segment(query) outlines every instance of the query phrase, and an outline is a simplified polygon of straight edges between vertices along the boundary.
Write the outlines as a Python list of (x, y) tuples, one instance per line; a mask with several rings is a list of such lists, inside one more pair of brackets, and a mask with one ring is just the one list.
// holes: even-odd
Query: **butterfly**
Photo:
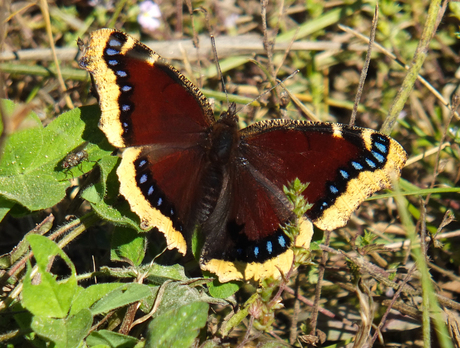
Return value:
[(121, 192), (140, 219), (141, 227), (146, 230), (155, 227), (165, 235), (168, 247), (186, 255), (193, 233), (198, 225), (204, 240), (200, 260), (200, 267), (217, 275), (220, 281), (276, 277), (290, 269), (293, 260), (292, 241), (282, 227), (296, 219), (282, 187), (297, 178), (309, 185), (302, 194), (312, 206), (300, 220), (300, 232), (295, 241), (296, 246), (308, 247), (313, 232), (312, 223), (321, 229), (330, 230), (344, 226), (358, 206), (375, 191), (391, 186), (391, 175), (399, 176), (407, 156), (401, 145), (391, 138), (372, 130), (344, 125), (293, 120), (268, 120), (255, 123), (240, 130), (234, 103), (216, 119), (208, 100), (195, 85), (148, 47), (121, 31), (102, 29), (92, 33), (79, 63), (94, 79), (102, 114), (99, 125), (111, 144), (123, 150), (121, 162), (117, 170)]

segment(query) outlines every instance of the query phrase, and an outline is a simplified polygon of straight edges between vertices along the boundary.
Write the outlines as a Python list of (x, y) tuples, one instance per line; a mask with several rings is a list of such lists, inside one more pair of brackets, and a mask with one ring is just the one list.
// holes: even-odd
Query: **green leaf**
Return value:
[(118, 288), (126, 285), (127, 284), (115, 283), (102, 283), (100, 284), (95, 284), (81, 290), (75, 297), (70, 310), (69, 315), (77, 313), (84, 308), (89, 309), (91, 306), (109, 293)]
[(189, 280), (185, 274), (184, 268), (181, 264), (169, 265), (165, 265), (153, 264), (149, 269), (147, 278), (151, 283), (160, 285), (166, 281), (170, 279), (177, 280), (185, 280), (183, 281)]
[(191, 347), (198, 335), (200, 329), (206, 325), (209, 305), (203, 302), (195, 302), (167, 312), (162, 315), (157, 317), (150, 323), (146, 340), (145, 347), (154, 347), (158, 348), (165, 347)]
[(118, 180), (116, 174), (116, 169), (119, 163), (120, 158), (116, 156), (110, 156), (108, 155), (101, 158), (98, 162), (101, 172), (101, 182), (97, 183), (84, 191), (82, 194), (82, 197), (87, 200), (91, 203), (96, 204), (100, 202), (105, 198), (109, 200), (114, 200), (118, 195), (119, 189), (119, 185)]
[(195, 287), (189, 286), (190, 280), (186, 282), (174, 282), (167, 284), (164, 293), (160, 299), (157, 295), (156, 301), (160, 301), (158, 308), (152, 316), (154, 318), (161, 316), (165, 313), (170, 311), (195, 302), (199, 302), (214, 303), (222, 305), (229, 304), (222, 300), (213, 298), (208, 295), (201, 286)]
[[(72, 301), (77, 289), (76, 271), (74, 265), (68, 257), (56, 244), (45, 237), (38, 235), (29, 235), (26, 239), (30, 243), (35, 259), (37, 263), (39, 276), (35, 276), (34, 280), (40, 283), (33, 286), (31, 274), (32, 270), (29, 264), (24, 281), (24, 286), (22, 294), (24, 306), (35, 315), (41, 317), (46, 317), (63, 318), (67, 316)], [(61, 257), (70, 269), (71, 276), (66, 279), (58, 282), (53, 274), (47, 272), (49, 260), (53, 260), (57, 256)]]
[(56, 319), (45, 317), (35, 316), (30, 327), (39, 335), (53, 342), (55, 348), (69, 348), (78, 347), (88, 333), (88, 332), (91, 327), (93, 319), (89, 309), (83, 309), (75, 315), (65, 319)]
[(101, 169), (101, 174), (102, 178), (101, 182), (94, 185), (85, 190), (82, 194), (82, 197), (90, 202), (91, 205), (95, 212), (103, 219), (116, 225), (134, 228), (137, 232), (146, 232), (139, 227), (140, 222), (138, 216), (132, 212), (127, 201), (119, 198), (119, 182), (116, 173), (116, 169), (119, 163), (120, 158), (113, 156), (105, 156), (98, 163)]
[(86, 340), (86, 344), (90, 347), (95, 347), (96, 345), (100, 345), (106, 347), (117, 348), (115, 347), (126, 348), (130, 348), (135, 347), (139, 340), (135, 339), (135, 338), (114, 332), (105, 330), (99, 330), (99, 331), (91, 333)]
[[(213, 282), (208, 284), (208, 287), (210, 295), (215, 298), (225, 299), (231, 296), (238, 291), (241, 285), (241, 283), (232, 281), (233, 282), (221, 283), (217, 280), (219, 279), (214, 279), (214, 281)], [(207, 272), (210, 276), (214, 276), (211, 273)]]
[(112, 233), (111, 248), (111, 261), (125, 261), (129, 260), (131, 264), (135, 266), (139, 266), (144, 258), (145, 254), (146, 245), (145, 234), (140, 234), (136, 231), (130, 228), (116, 227)]
[(114, 309), (139, 301), (148, 296), (152, 294), (152, 289), (146, 285), (134, 283), (125, 284), (110, 292), (104, 297), (93, 305), (90, 309), (92, 314), (94, 315), (108, 312)]
[(0, 220), (1, 222), (15, 204), (13, 201), (9, 200), (3, 196), (0, 195)]
[[(59, 116), (45, 128), (40, 124), (34, 123), (34, 127), (17, 131), (7, 137), (0, 159), (0, 195), (11, 201), (19, 203), (31, 211), (39, 210), (53, 206), (64, 198), (66, 189), (69, 185), (68, 175), (62, 167), (62, 162), (67, 154), (78, 148), (83, 146), (88, 142), (93, 142), (88, 148), (88, 161), (77, 168), (72, 169), (72, 173), (78, 171), (82, 173), (91, 170), (97, 160), (104, 154), (111, 153), (101, 146), (108, 143), (105, 138), (97, 127), (99, 109), (91, 106), (79, 109), (74, 109)], [(7, 109), (12, 109), (11, 103)]]

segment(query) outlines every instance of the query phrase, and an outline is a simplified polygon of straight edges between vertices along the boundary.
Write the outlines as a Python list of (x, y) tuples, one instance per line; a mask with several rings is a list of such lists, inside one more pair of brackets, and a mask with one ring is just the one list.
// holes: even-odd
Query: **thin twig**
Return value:
[[(312, 316), (311, 317), (311, 328), (310, 335), (316, 336), (316, 330), (318, 318), (319, 307), (319, 303), (321, 299), (322, 281), (324, 277), (325, 270), (328, 257), (328, 252), (323, 250), (322, 252), (321, 261), (319, 265), (318, 280), (315, 289), (315, 297)], [(330, 231), (325, 231), (325, 240), (324, 245), (327, 246), (329, 245), (331, 233)]]
[(379, 11), (378, 2), (376, 2), (376, 6), (375, 8), (374, 15), (371, 26), (370, 41), (369, 39), (368, 49), (366, 54), (366, 58), (364, 64), (360, 77), (358, 88), (355, 98), (351, 116), (349, 124), (354, 125), (355, 123), (359, 105), (364, 87), (364, 85), (367, 75), (370, 63), (373, 43), (374, 43), (376, 30), (378, 21), (378, 15)]

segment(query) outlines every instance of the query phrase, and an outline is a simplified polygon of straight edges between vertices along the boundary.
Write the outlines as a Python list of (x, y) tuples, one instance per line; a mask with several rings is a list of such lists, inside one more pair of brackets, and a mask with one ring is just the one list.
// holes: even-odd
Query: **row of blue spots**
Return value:
[(113, 56), (119, 54), (120, 52), (119, 48), (121, 48), (122, 44), (120, 41), (113, 38), (108, 41), (109, 48), (106, 49), (106, 54), (110, 56)]
[[(247, 250), (249, 251), (248, 260), (252, 259), (253, 256), (256, 261), (261, 255), (261, 247), (268, 253), (268, 259), (279, 255), (273, 255), (275, 247), (272, 240), (267, 241), (263, 241), (259, 242), (253, 245), (246, 248), (252, 248), (252, 250)], [(288, 244), (284, 235), (285, 234), (281, 234), (276, 237), (278, 244), (282, 251), (286, 250)], [(236, 251), (240, 258), (243, 257), (243, 253), (244, 249), (238, 247)], [(245, 259), (241, 261), (246, 261)]]
[(388, 152), (388, 148), (387, 147), (384, 143), (386, 142), (386, 139), (380, 136), (376, 136), (378, 137), (380, 142), (376, 141), (374, 141), (374, 146), (382, 153), (386, 154)]
[[(106, 55), (113, 56), (121, 53), (120, 50), (122, 43), (118, 40), (114, 38), (111, 38), (108, 43), (109, 48), (105, 49)], [(120, 78), (128, 78), (128, 73), (123, 70), (115, 70), (115, 74)], [(107, 63), (112, 67), (115, 67), (121, 63), (116, 59), (108, 59)], [(125, 93), (131, 91), (133, 87), (127, 84), (122, 86), (120, 90)], [(131, 106), (127, 104), (120, 105), (123, 112), (128, 112), (132, 110)], [(122, 127), (126, 128), (130, 126), (125, 122)]]
[[(143, 185), (147, 183), (148, 184), (149, 179), (148, 175), (144, 173), (140, 176), (139, 181), (139, 186)], [(151, 197), (156, 191), (154, 184), (151, 184), (148, 188), (147, 192), (147, 196)], [(137, 170), (143, 170), (143, 166), (144, 168), (148, 162), (144, 159), (141, 159), (137, 165)], [(163, 206), (164, 202), (164, 198), (160, 196), (160, 197), (157, 198), (156, 203), (156, 207), (159, 208)], [(170, 207), (168, 212), (166, 213), (169, 213), (169, 217), (171, 217), (175, 215), (175, 211), (173, 207)], [(182, 225), (177, 226), (181, 232), (182, 230)], [(164, 211), (162, 209), (161, 212), (166, 215)], [(151, 201), (151, 198), (149, 198), (149, 201)]]
[(371, 171), (383, 167), (387, 157), (389, 148), (388, 139), (384, 136), (377, 133), (371, 134), (372, 143), (372, 147), (371, 151), (365, 151), (359, 159), (351, 160), (347, 169), (342, 168), (338, 169), (339, 178), (335, 183), (328, 182), (326, 188), (329, 193), (322, 199), (318, 201), (315, 208), (310, 211), (310, 217), (314, 219), (321, 216), (322, 212), (329, 208), (335, 201), (338, 196), (343, 193), (347, 185), (347, 182), (353, 178), (357, 177), (360, 172), (367, 170)]

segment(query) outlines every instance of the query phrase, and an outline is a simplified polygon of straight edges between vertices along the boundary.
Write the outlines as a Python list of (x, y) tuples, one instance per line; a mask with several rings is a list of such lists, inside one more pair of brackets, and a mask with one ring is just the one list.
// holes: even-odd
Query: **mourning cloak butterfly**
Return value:
[(312, 207), (300, 223), (300, 232), (295, 245), (308, 247), (312, 232), (311, 221), (320, 228), (329, 230), (344, 226), (357, 206), (374, 192), (391, 185), (390, 176), (394, 173), (397, 177), (406, 160), (406, 153), (398, 143), (389, 137), (368, 129), (335, 124), (288, 120), (273, 120), (258, 122), (240, 131), (234, 104), (216, 120), (207, 99), (196, 86), (146, 46), (124, 33), (116, 30), (103, 29), (93, 32), (79, 65), (93, 75), (102, 113), (100, 127), (112, 145), (124, 149), (121, 163), (117, 171), (120, 182), (120, 192), (128, 201), (132, 210), (140, 217), (142, 229), (156, 227), (165, 235), (169, 249), (176, 248), (184, 255), (187, 250), (187, 245), (196, 226), (200, 227), (205, 240), (200, 261), (201, 268), (215, 273), (221, 282), (238, 279), (257, 279), (284, 274), (290, 269), (293, 258), (292, 242), (280, 226), (294, 220), (292, 208), (283, 192), (283, 186), (297, 178), (309, 185), (303, 194)]

